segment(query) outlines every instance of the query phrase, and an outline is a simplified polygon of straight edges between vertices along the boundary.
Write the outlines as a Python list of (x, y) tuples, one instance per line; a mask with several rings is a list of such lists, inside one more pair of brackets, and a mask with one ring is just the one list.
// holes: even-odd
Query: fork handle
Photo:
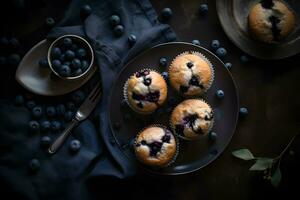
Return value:
[(52, 144), (49, 148), (48, 151), (51, 154), (53, 154), (57, 152), (60, 147), (61, 147), (68, 137), (72, 132), (73, 128), (78, 124), (78, 120), (74, 119), (73, 119), (66, 129), (64, 131)]

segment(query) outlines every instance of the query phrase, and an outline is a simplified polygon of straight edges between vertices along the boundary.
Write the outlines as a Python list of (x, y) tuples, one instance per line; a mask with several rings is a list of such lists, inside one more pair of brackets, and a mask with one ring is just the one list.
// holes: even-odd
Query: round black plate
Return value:
[(296, 26), (293, 32), (284, 40), (277, 44), (266, 44), (255, 40), (249, 35), (248, 26), (248, 18), (249, 12), (252, 6), (259, 2), (259, 0), (217, 0), (216, 3), (219, 19), (224, 30), (227, 35), (232, 42), (238, 47), (242, 50), (250, 55), (263, 59), (280, 59), (292, 56), (300, 52), (300, 17), (299, 13), (300, 11), (300, 7), (299, 0), (288, 0), (284, 1), (293, 10), (296, 17)]
[[(133, 112), (128, 106), (121, 103), (123, 99), (123, 86), (127, 79), (135, 72), (140, 69), (146, 68), (150, 68), (160, 72), (167, 71), (167, 68), (161, 68), (158, 64), (160, 57), (166, 57), (169, 64), (172, 59), (179, 54), (186, 51), (196, 51), (201, 53), (207, 57), (214, 65), (215, 73), (215, 79), (211, 88), (203, 98), (211, 105), (214, 111), (215, 123), (212, 130), (218, 134), (218, 138), (215, 142), (209, 141), (208, 135), (197, 141), (187, 141), (179, 139), (180, 150), (176, 161), (172, 166), (159, 170), (153, 170), (145, 168), (155, 173), (172, 175), (185, 174), (200, 169), (216, 159), (229, 143), (234, 133), (238, 117), (239, 100), (236, 87), (232, 77), (222, 61), (209, 51), (201, 47), (187, 43), (174, 42), (159, 45), (149, 49), (138, 56), (126, 65), (120, 73), (112, 89), (110, 100), (109, 115), (111, 128), (117, 143), (127, 156), (136, 160), (130, 143), (139, 131), (146, 126), (157, 123), (169, 126), (169, 120), (170, 112), (174, 106), (167, 103), (154, 114), (147, 116), (140, 115)], [(179, 96), (169, 87), (168, 92), (168, 100), (175, 99), (176, 105), (184, 99)], [(215, 93), (217, 89), (222, 89), (225, 93), (224, 99), (220, 100), (215, 97)]]

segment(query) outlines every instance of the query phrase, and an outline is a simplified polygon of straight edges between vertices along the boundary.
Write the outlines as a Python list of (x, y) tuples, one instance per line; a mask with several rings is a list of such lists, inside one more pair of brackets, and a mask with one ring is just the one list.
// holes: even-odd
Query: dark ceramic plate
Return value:
[[(237, 90), (235, 84), (231, 75), (224, 65), (224, 63), (209, 51), (199, 46), (186, 43), (175, 42), (158, 45), (147, 50), (128, 63), (120, 73), (112, 89), (110, 98), (109, 115), (111, 128), (116, 141), (120, 147), (127, 156), (136, 160), (130, 143), (135, 137), (138, 132), (144, 127), (153, 124), (162, 124), (168, 126), (170, 112), (174, 106), (167, 103), (159, 110), (154, 114), (147, 116), (140, 115), (135, 113), (126, 105), (122, 105), (123, 95), (123, 86), (127, 79), (136, 71), (143, 68), (150, 68), (160, 72), (168, 70), (157, 65), (160, 57), (166, 57), (169, 62), (176, 56), (181, 53), (187, 51), (197, 51), (203, 54), (211, 61), (214, 66), (215, 72), (215, 80), (211, 88), (203, 98), (211, 105), (214, 111), (215, 121), (213, 129), (218, 135), (218, 139), (214, 142), (209, 141), (208, 136), (196, 141), (187, 141), (179, 139), (180, 150), (176, 162), (171, 166), (161, 170), (153, 170), (145, 168), (155, 173), (170, 175), (175, 175), (188, 173), (199, 169), (207, 165), (211, 162), (216, 159), (229, 143), (234, 133), (238, 117), (238, 113), (239, 103)], [(168, 99), (173, 98), (178, 105), (183, 99), (175, 94), (169, 86), (168, 95)], [(215, 93), (217, 89), (222, 89), (225, 93), (225, 98), (220, 100), (215, 97)]]
[(285, 1), (294, 12), (296, 17), (296, 26), (293, 32), (286, 38), (278, 44), (265, 44), (256, 40), (252, 39), (248, 32), (248, 15), (251, 7), (260, 0), (217, 0), (216, 3), (219, 19), (224, 30), (227, 35), (232, 42), (238, 47), (242, 50), (250, 55), (263, 59), (281, 59), (289, 57), (294, 55), (300, 52), (300, 18), (299, 14), (300, 10), (300, 5), (299, 0), (287, 0)]

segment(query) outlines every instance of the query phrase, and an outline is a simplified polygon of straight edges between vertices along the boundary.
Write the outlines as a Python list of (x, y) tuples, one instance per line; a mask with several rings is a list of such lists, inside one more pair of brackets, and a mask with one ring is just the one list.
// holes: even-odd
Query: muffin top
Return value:
[(135, 142), (135, 153), (138, 159), (143, 163), (147, 165), (154, 166), (165, 166), (171, 163), (175, 158), (177, 151), (177, 146), (175, 138), (173, 134), (167, 129), (162, 127), (157, 126), (153, 126), (145, 129), (141, 132), (138, 135)]
[(127, 82), (127, 86), (125, 92), (129, 103), (132, 109), (140, 113), (151, 113), (157, 109), (161, 104), (163, 104), (166, 99), (167, 95), (167, 85), (165, 81), (162, 76), (158, 73), (154, 71), (148, 69), (144, 69), (137, 72), (133, 75), (130, 78)]
[(177, 106), (176, 106), (171, 115), (171, 125), (174, 130), (178, 135), (188, 139), (194, 139), (200, 136), (208, 133), (211, 129), (213, 125), (213, 112), (210, 106), (205, 102), (201, 100), (197, 99), (190, 99), (184, 101)]
[(209, 89), (213, 80), (213, 73), (211, 65), (208, 61), (196, 53), (185, 53), (176, 57), (171, 64), (169, 71), (169, 76), (170, 82), (173, 88), (178, 91), (185, 96), (194, 96), (201, 95)]
[(263, 0), (251, 8), (248, 19), (249, 26), (250, 32), (254, 38), (267, 43), (277, 42), (284, 38), (294, 29), (295, 25), (295, 16), (293, 12), (281, 1), (277, 0)]

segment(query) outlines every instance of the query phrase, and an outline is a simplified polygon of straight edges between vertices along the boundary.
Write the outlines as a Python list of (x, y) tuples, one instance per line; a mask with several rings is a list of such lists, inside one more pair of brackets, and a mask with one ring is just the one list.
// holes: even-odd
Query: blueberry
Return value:
[(66, 65), (62, 65), (60, 69), (58, 71), (59, 74), (64, 77), (67, 77), (71, 75), (71, 68), (70, 67)]
[(247, 55), (244, 55), (240, 56), (240, 61), (243, 63), (248, 63), (249, 61), (249, 57)]
[(122, 25), (118, 25), (114, 27), (114, 32), (115, 36), (120, 37), (124, 32), (124, 27)]
[(196, 40), (192, 40), (192, 44), (197, 45), (199, 45), (200, 47), (201, 44), (199, 40), (195, 39)]
[(72, 152), (74, 153), (79, 151), (81, 147), (81, 142), (79, 140), (73, 139), (75, 140), (71, 140), (70, 145), (69, 147)]
[(232, 67), (232, 63), (228, 62), (226, 64), (225, 62), (225, 66), (229, 71)]
[(241, 107), (243, 108), (240, 108), (239, 112), (241, 116), (246, 116), (248, 113), (248, 109), (245, 107)]
[(71, 47), (73, 43), (72, 39), (68, 37), (67, 37), (63, 39), (63, 46), (66, 48), (71, 48)]
[(45, 21), (46, 25), (49, 27), (53, 27), (55, 24), (55, 20), (51, 17), (47, 17)]
[(49, 147), (51, 143), (51, 138), (48, 136), (44, 136), (42, 137), (40, 142), (42, 147)]
[(167, 59), (163, 57), (162, 56), (159, 60), (159, 66), (162, 67), (166, 67), (167, 65)]
[(224, 96), (224, 94), (223, 90), (217, 90), (215, 94), (217, 98), (218, 97), (220, 99), (222, 99)]
[(80, 13), (82, 17), (86, 17), (90, 15), (92, 13), (92, 9), (89, 5), (85, 4), (87, 5), (83, 5), (80, 9)]
[(43, 113), (42, 107), (38, 106), (35, 106), (32, 110), (32, 116), (35, 118), (41, 118)]
[(19, 49), (20, 45), (20, 43), (18, 39), (13, 37), (13, 38), (10, 39), (9, 42), (10, 47), (14, 49)]
[(21, 57), (17, 54), (12, 54), (8, 56), (7, 61), (9, 65), (16, 66), (18, 65), (21, 59)]
[(46, 131), (50, 130), (51, 126), (51, 123), (49, 121), (45, 120), (46, 121), (41, 122), (41, 130), (45, 132)]
[(50, 106), (46, 108), (46, 113), (48, 117), (54, 117), (56, 115), (56, 111), (55, 107), (51, 106)]
[(81, 48), (77, 50), (76, 55), (78, 58), (84, 58), (87, 54), (86, 50), (82, 48)]
[(71, 97), (72, 101), (76, 104), (77, 104), (77, 105), (82, 103), (85, 97), (85, 93), (83, 91), (79, 90), (75, 92), (74, 92)]
[(60, 58), (62, 53), (60, 48), (56, 47), (55, 47), (51, 50), (51, 54), (52, 58), (56, 59)]
[(72, 66), (70, 66), (74, 69), (78, 69), (81, 68), (81, 61), (77, 58), (76, 58), (72, 60)]
[(61, 67), (61, 61), (56, 59), (57, 60), (53, 60), (52, 63), (52, 65), (55, 70), (59, 70)]
[(81, 68), (77, 69), (76, 69), (73, 74), (73, 76), (78, 76), (82, 74), (83, 73)]
[(62, 104), (60, 104), (56, 106), (56, 113), (59, 117), (60, 116), (64, 115), (66, 109), (64, 105)]
[(83, 72), (87, 70), (89, 66), (89, 62), (85, 60), (82, 60), (81, 63), (81, 68)]
[[(67, 50), (65, 53), (66, 58), (70, 60), (74, 59), (75, 57), (75, 53), (71, 50)], [(80, 50), (79, 48), (78, 52)]]
[(200, 15), (204, 15), (207, 14), (208, 10), (208, 5), (206, 4), (201, 4), (199, 8), (199, 13)]
[(24, 97), (21, 95), (17, 95), (15, 98), (15, 102), (14, 100), (15, 104), (15, 105), (20, 106), (22, 106), (24, 103)]
[(47, 58), (42, 58), (44, 59), (39, 60), (39, 66), (43, 68), (47, 68), (49, 66)]
[(32, 132), (38, 132), (40, 128), (40, 124), (36, 121), (32, 120), (34, 121), (30, 121), (28, 125), (29, 126), (29, 130)]
[(168, 72), (162, 72), (161, 74), (165, 80), (166, 82), (168, 79)]
[(2, 56), (0, 56), (0, 65), (5, 65), (6, 63), (6, 57)]
[(212, 40), (211, 45), (212, 49), (216, 50), (220, 47), (220, 43), (219, 40)]
[(61, 54), (59, 58), (60, 61), (62, 62), (66, 61), (66, 55), (65, 54)]
[(36, 105), (37, 104), (33, 101), (30, 101), (26, 102), (26, 107), (30, 110), (32, 110)]
[(29, 165), (29, 169), (33, 172), (35, 172), (39, 170), (40, 168), (40, 161), (39, 160), (34, 158), (35, 159), (30, 160)]
[(71, 49), (72, 51), (76, 52), (78, 50), (78, 46), (76, 44), (72, 44)]
[(217, 49), (216, 52), (217, 56), (221, 58), (225, 57), (227, 53), (226, 49), (222, 47), (221, 47)]
[(72, 102), (68, 102), (66, 105), (67, 109), (70, 109), (68, 110), (74, 111), (76, 107), (74, 103)]
[(209, 139), (212, 141), (216, 141), (216, 140), (218, 136), (217, 137), (217, 133), (213, 132), (210, 132), (209, 135)]
[(51, 124), (51, 130), (54, 131), (59, 131), (61, 128), (61, 123), (58, 121), (52, 121)]
[(112, 15), (109, 20), (110, 23), (112, 27), (116, 27), (115, 26), (120, 24), (120, 20), (121, 21), (119, 16), (117, 15)]
[(171, 19), (170, 18), (172, 17), (172, 10), (169, 8), (164, 8), (161, 13), (161, 16), (163, 21), (167, 21)]
[(137, 39), (135, 35), (131, 34), (128, 36), (128, 41), (130, 46), (133, 46), (135, 44)]
[(73, 119), (74, 115), (75, 114), (71, 111), (67, 111), (64, 115), (64, 120), (67, 122), (71, 121)]
[(67, 61), (63, 62), (63, 65), (71, 66), (71, 62)]

